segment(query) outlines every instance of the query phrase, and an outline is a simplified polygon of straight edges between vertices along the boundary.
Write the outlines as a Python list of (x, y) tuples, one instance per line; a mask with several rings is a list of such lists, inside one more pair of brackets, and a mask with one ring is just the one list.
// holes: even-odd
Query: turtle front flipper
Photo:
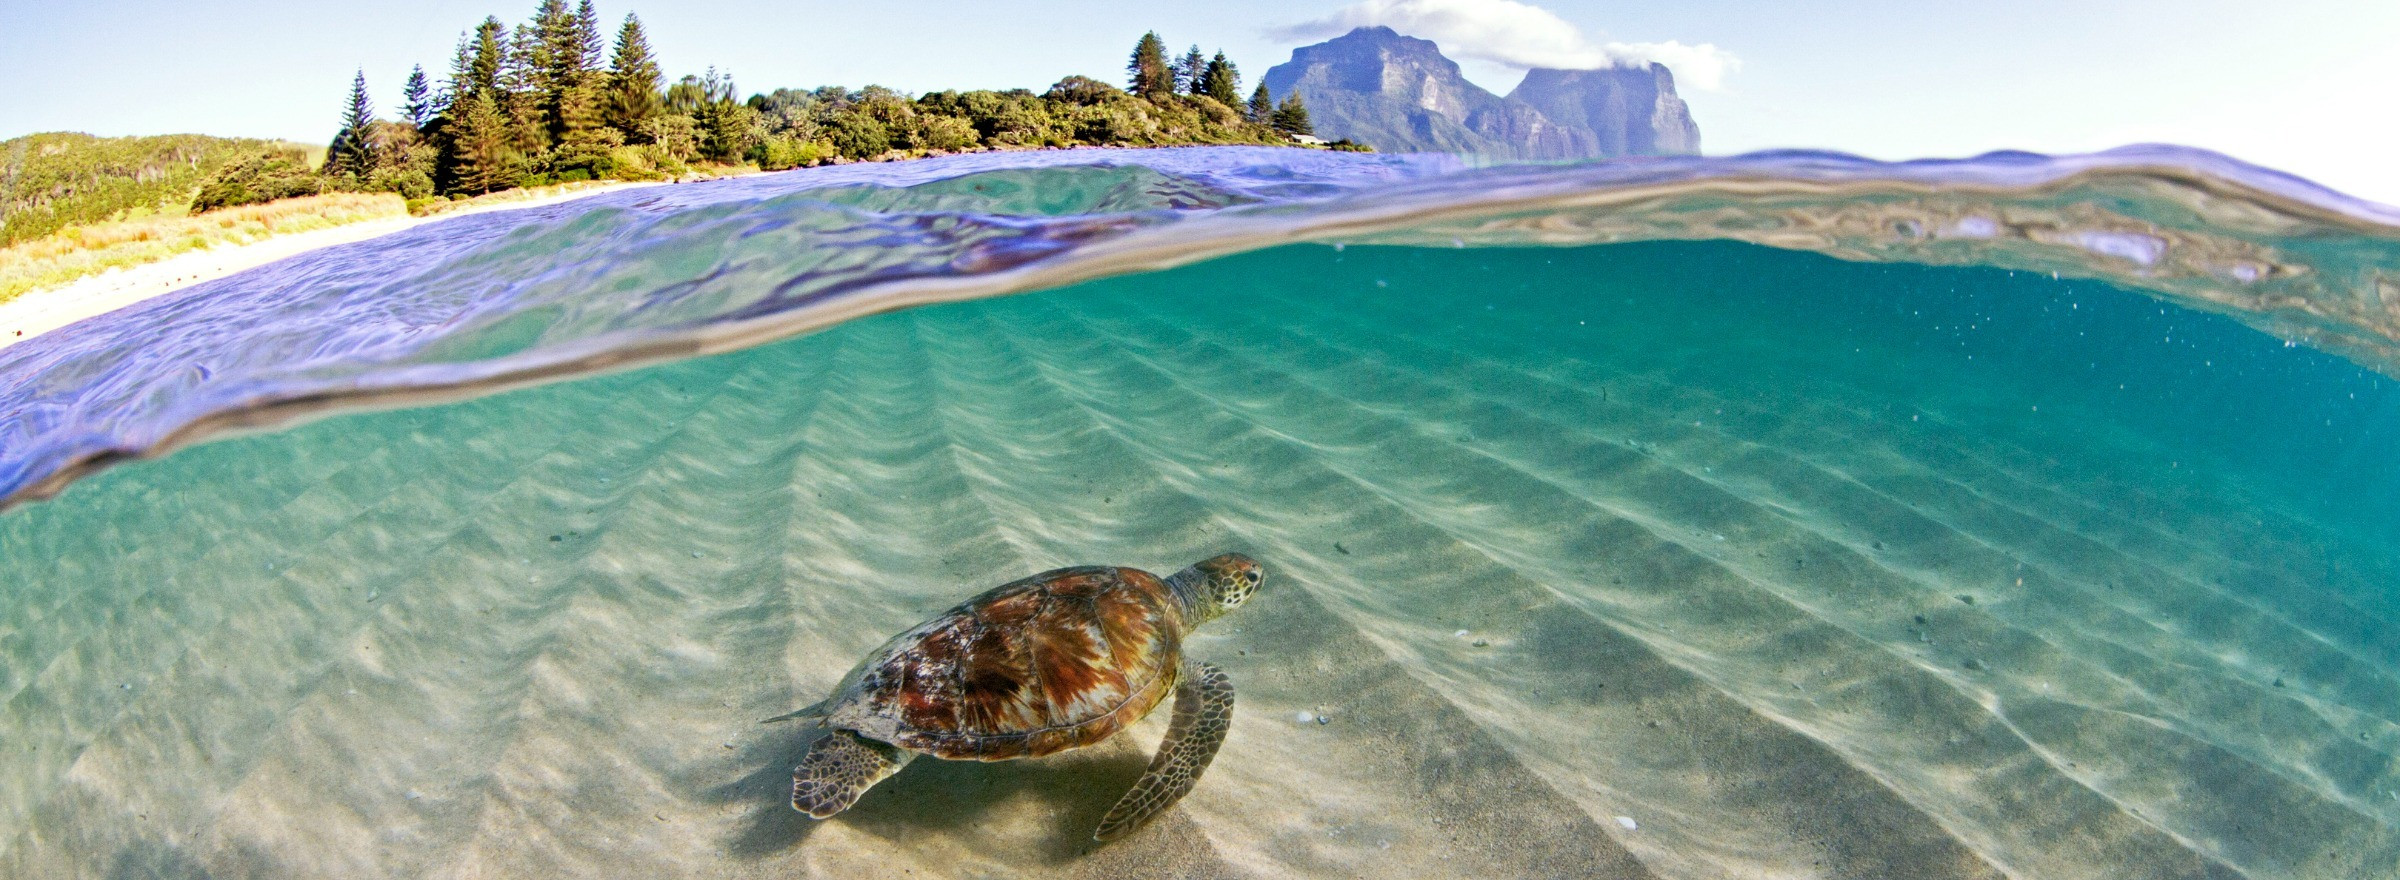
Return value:
[(914, 754), (882, 743), (862, 738), (847, 730), (835, 730), (818, 739), (794, 770), (792, 806), (818, 820), (828, 818), (848, 808), (870, 787), (900, 770)]
[(1097, 828), (1094, 838), (1105, 842), (1134, 830), (1170, 807), (1191, 790), (1225, 739), (1232, 715), (1234, 691), (1228, 676), (1215, 665), (1185, 661), (1180, 678), (1170, 728), (1143, 777), (1111, 809)]

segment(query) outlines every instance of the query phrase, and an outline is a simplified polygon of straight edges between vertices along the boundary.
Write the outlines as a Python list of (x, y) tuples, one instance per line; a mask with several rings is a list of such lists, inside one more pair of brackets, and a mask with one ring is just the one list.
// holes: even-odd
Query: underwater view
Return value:
[[(1438, 156), (1216, 148), (980, 154), (637, 189), (520, 211), (460, 217), (230, 275), (0, 350), (0, 749), (0, 875), (15, 877), (2391, 877), (2400, 851), (2400, 214), (2206, 152), (2166, 148), (1890, 164), (1815, 152), (1497, 167)], [(793, 774), (829, 721), (760, 723), (858, 687), (844, 676), (889, 639), (990, 588), (1065, 566), (1124, 566), (1162, 578), (1229, 551), (1257, 560), (1257, 591), (1181, 640), (1180, 655), (1222, 671), (1232, 715), (1188, 795), (1120, 839), (1091, 837), (1188, 710), (1175, 699), (1090, 747), (1032, 761), (914, 760), (825, 821), (793, 810)]]
[(861, 4), (792, 0), (194, 4), (16, 4), (0, 23), (0, 478), (0, 880), (699, 880), (2400, 880), (2400, 161), (2400, 5), (2384, 0), (2025, 0), (2004, 4), (1384, 0)]

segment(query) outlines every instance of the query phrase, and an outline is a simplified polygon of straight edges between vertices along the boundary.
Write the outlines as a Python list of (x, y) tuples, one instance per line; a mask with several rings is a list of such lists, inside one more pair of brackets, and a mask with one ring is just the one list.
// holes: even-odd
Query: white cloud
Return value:
[(1722, 88), (1725, 77), (1740, 70), (1742, 63), (1739, 57), (1710, 43), (1691, 45), (1671, 40), (1663, 42), (1641, 43), (1604, 43), (1601, 49), (1611, 57), (1636, 62), (1654, 62), (1664, 65), (1676, 73), (1682, 82), (1697, 90), (1716, 91)]
[(1404, 34), (1435, 41), (1446, 54), (1519, 68), (1589, 69), (1614, 65), (1655, 62), (1668, 66), (1686, 85), (1703, 90), (1720, 89), (1725, 76), (1741, 68), (1740, 58), (1709, 43), (1691, 45), (1676, 41), (1653, 43), (1594, 42), (1583, 35), (1577, 27), (1545, 9), (1513, 0), (1363, 0), (1322, 18), (1276, 30), (1273, 35), (1283, 39), (1320, 39), (1345, 33), (1356, 27), (1382, 25)]

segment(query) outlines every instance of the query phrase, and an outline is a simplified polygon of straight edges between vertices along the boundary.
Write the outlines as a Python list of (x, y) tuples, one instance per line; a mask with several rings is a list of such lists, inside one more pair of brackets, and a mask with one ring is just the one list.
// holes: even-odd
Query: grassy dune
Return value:
[(32, 290), (58, 286), (91, 274), (162, 260), (181, 253), (230, 244), (243, 244), (276, 235), (333, 227), (366, 220), (406, 215), (405, 201), (394, 193), (340, 193), (282, 200), (266, 204), (236, 207), (192, 216), (151, 215), (71, 227), (0, 249), (0, 302)]
[[(74, 226), (28, 241), (0, 248), (0, 304), (33, 291), (58, 288), (83, 277), (164, 260), (184, 253), (224, 246), (238, 246), (278, 236), (410, 215), (424, 216), (509, 206), (551, 200), (584, 191), (622, 186), (622, 181), (596, 181), (514, 189), (462, 200), (435, 200), (412, 207), (394, 193), (333, 193), (216, 210), (196, 215), (141, 214), (87, 225)], [(750, 172), (747, 168), (713, 167), (714, 177)]]

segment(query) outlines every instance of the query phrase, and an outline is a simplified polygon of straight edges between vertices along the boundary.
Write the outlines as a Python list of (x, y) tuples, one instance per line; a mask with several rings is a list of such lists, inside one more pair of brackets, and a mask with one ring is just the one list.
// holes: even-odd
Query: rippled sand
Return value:
[[(1042, 295), (889, 314), (765, 349), (425, 410), (344, 417), (120, 469), (0, 518), (1, 876), (375, 876), (1980, 877), (2374, 877), (2400, 857), (2400, 642), (2389, 607), (2390, 551), (2314, 522), (2169, 442), (1959, 376), (1865, 340), (1800, 344), (1663, 301), (1706, 291), (1636, 291), (1597, 273), (1586, 290), (1448, 290), (1442, 309), (1389, 290), (1276, 275), (1272, 255)], [(1105, 747), (1032, 763), (916, 763), (835, 821), (811, 823), (783, 803), (803, 731), (755, 721), (815, 700), (883, 637), (983, 587), (1055, 565), (1107, 562), (1168, 571), (1220, 550), (1248, 551), (1271, 567), (1268, 592), (1190, 644), (1232, 674), (1241, 696), (1230, 740), (1191, 798), (1147, 831), (1102, 848), (1087, 835), (1163, 733), (1164, 714)]]

